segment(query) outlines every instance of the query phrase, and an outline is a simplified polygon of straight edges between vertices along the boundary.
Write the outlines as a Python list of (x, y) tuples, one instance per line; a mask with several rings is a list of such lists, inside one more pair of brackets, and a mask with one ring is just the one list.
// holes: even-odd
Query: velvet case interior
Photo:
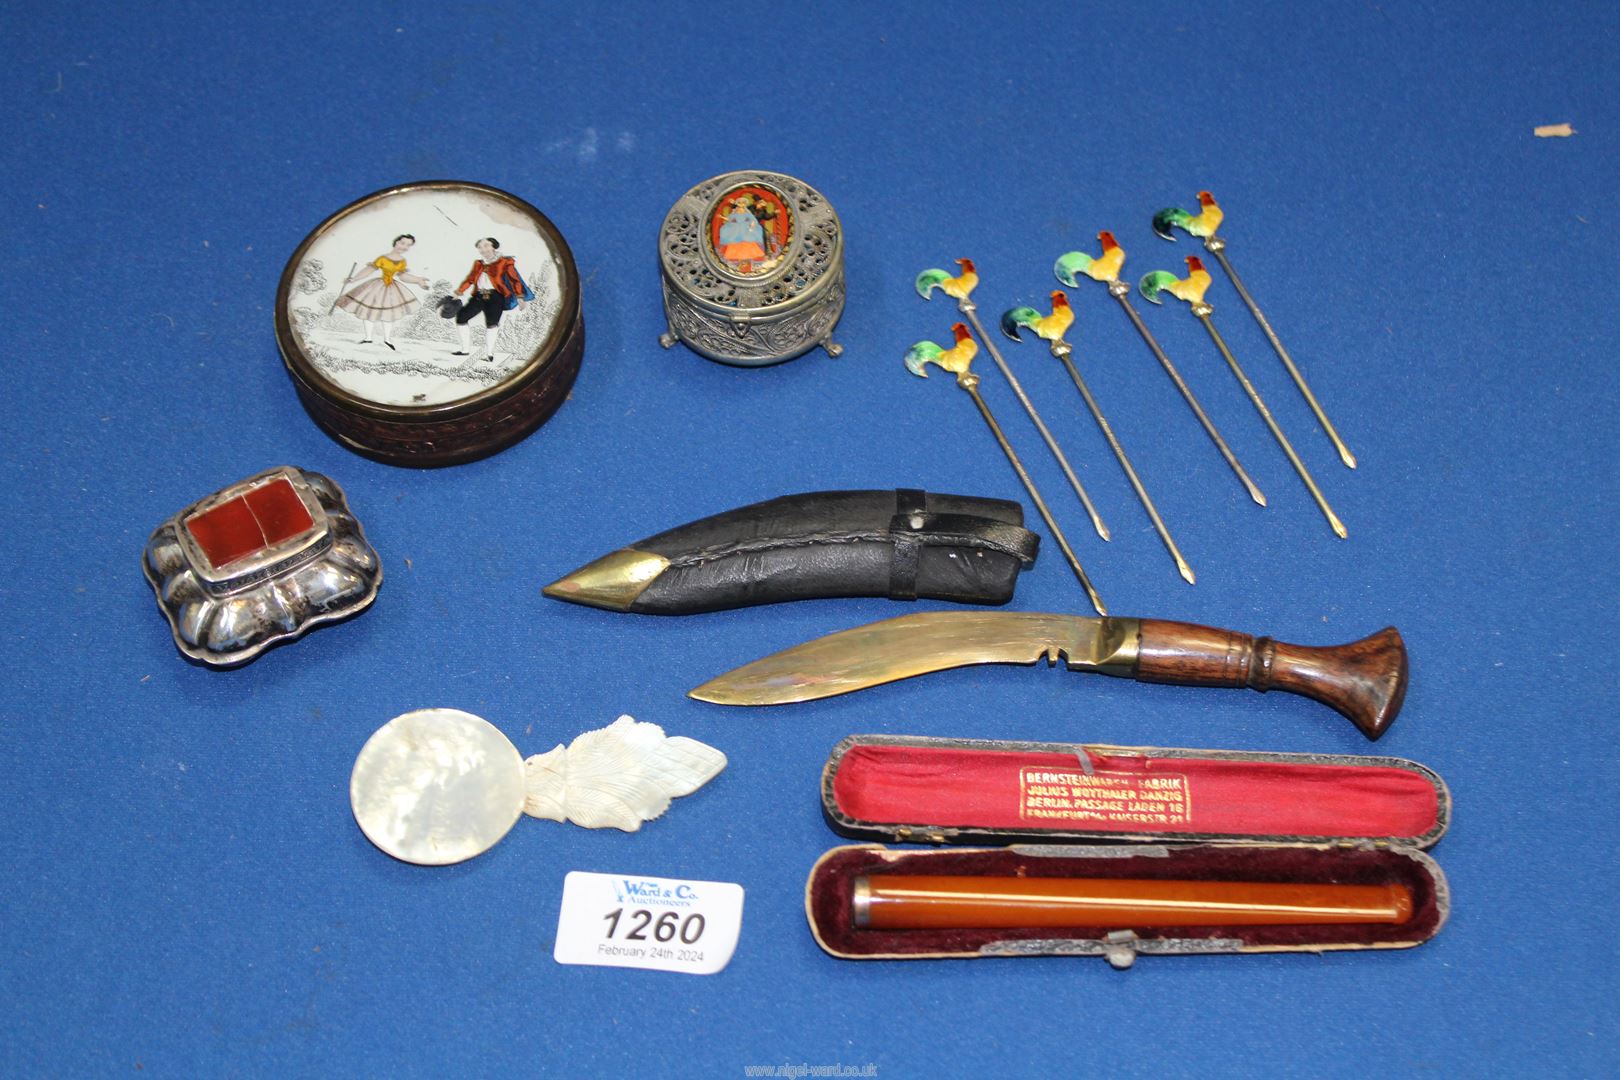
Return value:
[[(1064, 953), (1064, 942), (1105, 941), (1111, 930), (981, 929), (880, 930), (856, 927), (853, 912), (853, 884), (862, 875), (976, 875), (992, 877), (1066, 877), (1405, 885), (1412, 894), (1412, 915), (1400, 924), (1333, 924), (1274, 926), (1186, 926), (1146, 929), (1124, 926), (1111, 929), (1135, 932), (1137, 940), (1172, 939), (1179, 944), (1219, 938), (1222, 951), (1316, 950), (1407, 947), (1431, 938), (1444, 922), (1449, 905), (1445, 879), (1431, 859), (1414, 849), (1376, 846), (1200, 844), (1132, 849), (1110, 846), (1087, 850), (1075, 846), (898, 850), (872, 845), (843, 846), (826, 853), (811, 871), (806, 891), (806, 912), (819, 945), (833, 955), (848, 958), (974, 956), (1003, 951), (1006, 943), (1041, 942), (1035, 953)], [(1171, 951), (1200, 951), (1187, 943)]]

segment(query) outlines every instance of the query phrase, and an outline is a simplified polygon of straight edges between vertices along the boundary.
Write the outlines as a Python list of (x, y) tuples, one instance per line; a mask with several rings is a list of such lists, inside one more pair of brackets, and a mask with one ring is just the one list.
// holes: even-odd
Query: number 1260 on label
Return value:
[(730, 961), (739, 935), (744, 893), (737, 884), (582, 872), (575, 871), (566, 875), (553, 957), (560, 963), (643, 968), (701, 974), (717, 973)]

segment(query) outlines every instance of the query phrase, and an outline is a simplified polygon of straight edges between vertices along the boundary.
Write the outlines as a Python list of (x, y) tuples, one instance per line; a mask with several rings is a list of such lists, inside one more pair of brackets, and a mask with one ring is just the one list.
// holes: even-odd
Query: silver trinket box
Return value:
[(659, 339), (667, 349), (679, 341), (712, 360), (739, 366), (765, 366), (794, 358), (819, 345), (834, 357), (843, 351), (830, 337), (845, 305), (842, 225), (828, 201), (811, 186), (784, 173), (739, 171), (716, 176), (692, 188), (669, 210), (660, 233), (660, 258), (667, 330)]
[(192, 504), (163, 523), (150, 535), (142, 567), (182, 654), (213, 667), (228, 667), (248, 662), (274, 644), (297, 637), (316, 625), (344, 618), (365, 609), (375, 598), (383, 576), (380, 561), (351, 512), (341, 489), (327, 477), (286, 465), (257, 474)]

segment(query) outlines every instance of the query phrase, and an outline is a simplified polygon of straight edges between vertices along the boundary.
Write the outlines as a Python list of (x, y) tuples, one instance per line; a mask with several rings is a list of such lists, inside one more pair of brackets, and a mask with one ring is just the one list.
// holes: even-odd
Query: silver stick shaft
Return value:
[(1225, 255), (1225, 240), (1210, 236), (1204, 240), (1205, 246), (1220, 262), (1233, 285), (1275, 350), (1299, 390), (1338, 452), (1343, 464), (1352, 469), (1357, 468), (1357, 461), (1325, 413), (1301, 372), (1267, 319), (1244, 285)]
[(1246, 472), (1192, 393), (1190, 388), (1141, 319), (1129, 300), (1129, 285), (1117, 282), (1110, 286), (1110, 293), (1117, 300), (1193, 411), (1206, 432), (1230, 467), (1244, 485), (1253, 501), (1262, 506), (1266, 506), (1266, 498)]
[(1110, 425), (1071, 358), (1072, 350), (1066, 342), (1051, 342), (1051, 350), (1063, 363), (1119, 462), (1160, 537), (1173, 558), (1182, 577), (1190, 584), (1196, 583), (1195, 574), (1183, 556)]
[(1107, 615), (1107, 609), (1021, 461), (977, 389), (979, 380), (976, 375), (965, 373), (957, 377), (958, 384), (970, 395), (998, 443), (1028, 492), (1098, 614)]
[(1089, 515), (1098, 535), (1107, 542), (1111, 537), (1110, 532), (1067, 459), (1030, 399), (1002, 356), (993, 338), (985, 330), (976, 315), (977, 307), (969, 298), (959, 300), (959, 308), (964, 313), (1036, 427)]
[(1342, 539), (1347, 537), (1347, 529), (1327, 501), (1261, 397), (1214, 326), (1211, 317), (1212, 308), (1206, 304), (1198, 304), (1191, 309), (1203, 324), (1233, 373), (1290, 461), (1334, 531)]

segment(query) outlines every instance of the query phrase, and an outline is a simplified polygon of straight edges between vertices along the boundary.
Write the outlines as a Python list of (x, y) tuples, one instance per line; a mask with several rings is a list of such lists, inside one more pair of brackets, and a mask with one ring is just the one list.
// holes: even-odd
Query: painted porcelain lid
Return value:
[[(534, 429), (565, 397), (583, 348), (577, 271), (563, 235), (540, 211), (512, 194), (472, 182), (434, 181), (403, 185), (370, 194), (330, 216), (306, 238), (287, 264), (276, 301), (277, 336), (283, 358), (311, 415), (332, 434), (355, 449), (399, 464), (445, 464), (495, 451)], [(487, 410), (489, 423), (505, 420), (507, 428), (485, 431), (476, 415)], [(453, 427), (410, 427), (456, 421)]]

